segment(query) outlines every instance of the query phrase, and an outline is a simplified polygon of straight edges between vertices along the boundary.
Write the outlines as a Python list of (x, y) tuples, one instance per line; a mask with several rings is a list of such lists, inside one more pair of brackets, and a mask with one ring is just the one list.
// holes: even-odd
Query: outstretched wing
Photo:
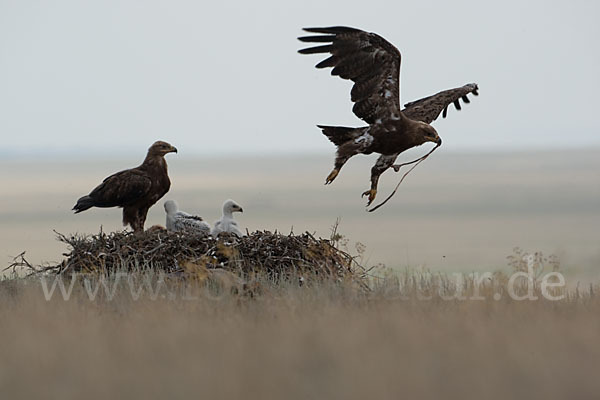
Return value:
[(405, 109), (402, 111), (407, 118), (424, 122), (430, 123), (437, 119), (440, 113), (443, 111), (442, 115), (444, 119), (447, 114), (448, 106), (453, 103), (457, 110), (461, 110), (460, 99), (465, 103), (471, 103), (467, 96), (469, 94), (478, 95), (478, 87), (476, 83), (471, 83), (458, 88), (451, 89), (440, 92), (434, 95), (430, 96), (405, 104)]
[(105, 207), (124, 206), (132, 203), (144, 196), (150, 191), (152, 184), (151, 178), (139, 170), (135, 169), (124, 170), (108, 177), (97, 187), (89, 194), (97, 207)]
[(399, 94), (400, 90), (399, 78), (401, 59), (401, 55), (398, 49), (377, 34), (347, 27), (329, 27), (325, 28), (304, 28), (305, 31), (322, 35), (299, 37), (301, 42), (323, 43), (327, 44), (298, 50), (302, 54), (331, 53), (330, 57), (317, 64), (316, 68), (334, 67), (330, 74), (353, 81), (354, 85), (351, 92), (351, 99), (354, 103), (353, 112), (360, 118), (370, 124), (389, 118), (397, 119), (401, 118)]

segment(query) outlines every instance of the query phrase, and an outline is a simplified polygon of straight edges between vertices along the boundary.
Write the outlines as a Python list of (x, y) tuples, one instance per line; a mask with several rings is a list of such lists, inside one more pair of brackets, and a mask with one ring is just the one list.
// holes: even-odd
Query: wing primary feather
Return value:
[(446, 118), (447, 114), (448, 107), (446, 106), (443, 110), (442, 117), (445, 118)]
[(476, 96), (477, 96), (479, 95), (478, 90), (479, 89), (473, 89), (471, 93)]
[(336, 36), (334, 35), (320, 35), (318, 36), (310, 36), (298, 37), (298, 41), (299, 40), (303, 42), (333, 42)]
[(313, 33), (317, 33), (334, 34), (341, 33), (360, 32), (360, 30), (358, 29), (347, 27), (341, 26), (337, 26), (335, 27), (317, 27), (303, 28), (304, 31)]
[(319, 46), (308, 48), (302, 49), (298, 51), (299, 53), (304, 54), (329, 53), (331, 51), (333, 47), (332, 45), (325, 45), (323, 46)]
[(463, 102), (468, 104), (469, 102), (470, 104), (470, 101), (467, 96), (468, 95), (465, 95), (460, 98), (464, 101)]
[(457, 110), (461, 110), (461, 108), (459, 100), (455, 100), (453, 103), (456, 109)]
[(378, 35), (353, 28), (343, 26), (315, 27), (304, 28), (304, 31), (323, 35), (309, 35), (298, 38), (303, 42), (325, 43), (325, 45), (310, 47), (299, 50), (299, 54), (331, 53), (316, 65), (318, 69), (333, 67), (331, 74), (354, 82), (351, 98), (354, 103), (353, 111), (359, 118), (369, 123), (401, 113), (399, 102), (399, 73), (401, 58), (400, 52), (390, 43)]
[(331, 67), (335, 66), (337, 62), (337, 58), (334, 56), (332, 56), (322, 61), (315, 66), (315, 67), (320, 69), (323, 68)]

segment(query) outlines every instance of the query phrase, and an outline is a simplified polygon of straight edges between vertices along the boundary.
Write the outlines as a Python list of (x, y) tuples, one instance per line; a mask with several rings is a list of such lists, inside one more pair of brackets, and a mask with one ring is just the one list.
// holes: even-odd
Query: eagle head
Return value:
[(239, 205), (234, 201), (230, 199), (229, 199), (225, 201), (223, 205), (223, 209), (224, 213), (242, 212), (243, 214), (243, 210), (241, 206)]
[(173, 214), (177, 212), (178, 210), (178, 205), (176, 201), (172, 200), (169, 200), (164, 203), (164, 208), (166, 213), (169, 214)]
[(148, 151), (148, 155), (152, 155), (163, 156), (167, 154), (172, 152), (177, 153), (177, 148), (166, 142), (162, 141), (156, 141), (156, 142), (152, 144)]
[(423, 143), (430, 141), (441, 145), (441, 139), (438, 134), (434, 127), (424, 122), (418, 121), (418, 130), (421, 135), (423, 139)]

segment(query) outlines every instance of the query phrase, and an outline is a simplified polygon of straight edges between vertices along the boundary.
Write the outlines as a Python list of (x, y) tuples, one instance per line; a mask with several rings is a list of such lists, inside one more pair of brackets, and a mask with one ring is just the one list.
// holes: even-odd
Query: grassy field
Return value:
[(38, 279), (0, 282), (0, 391), (2, 398), (129, 398), (133, 399), (214, 398), (363, 399), (367, 398), (534, 399), (596, 398), (600, 390), (596, 369), (599, 364), (600, 300), (587, 292), (558, 301), (548, 301), (541, 297), (535, 301), (494, 300), (487, 289), (482, 292), (486, 300), (444, 300), (432, 292), (404, 291), (402, 297), (395, 284), (378, 284), (370, 294), (361, 292), (351, 285), (327, 283), (302, 286), (264, 284), (261, 295), (253, 297), (205, 292), (197, 285), (183, 297), (151, 296), (145, 292), (135, 302), (124, 288), (111, 300), (101, 293), (91, 302), (82, 285), (76, 284), (68, 302), (57, 293), (47, 302)]

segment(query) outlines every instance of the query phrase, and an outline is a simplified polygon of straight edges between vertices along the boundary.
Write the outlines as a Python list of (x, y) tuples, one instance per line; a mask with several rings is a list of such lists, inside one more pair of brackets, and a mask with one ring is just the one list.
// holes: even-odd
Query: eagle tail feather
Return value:
[(354, 140), (360, 136), (363, 132), (363, 128), (356, 128), (333, 126), (329, 126), (317, 125), (322, 131), (325, 136), (327, 136), (330, 141), (336, 145), (339, 146), (349, 141)]

